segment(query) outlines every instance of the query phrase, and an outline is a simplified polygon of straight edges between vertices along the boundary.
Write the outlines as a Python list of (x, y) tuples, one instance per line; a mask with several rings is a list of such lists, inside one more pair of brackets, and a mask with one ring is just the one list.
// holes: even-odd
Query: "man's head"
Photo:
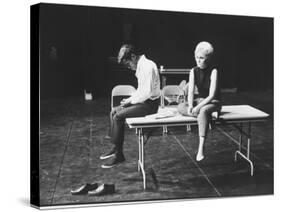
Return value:
[(208, 42), (204, 41), (202, 42), (200, 42), (196, 47), (194, 52), (195, 54), (195, 59), (198, 67), (204, 69), (202, 68), (206, 68), (210, 63), (211, 57), (212, 57), (214, 53), (214, 49), (212, 45)]
[(135, 47), (133, 45), (129, 44), (125, 44), (121, 46), (118, 56), (118, 63), (125, 65), (128, 68), (132, 70), (136, 70), (137, 68), (137, 63), (139, 58), (136, 53)]

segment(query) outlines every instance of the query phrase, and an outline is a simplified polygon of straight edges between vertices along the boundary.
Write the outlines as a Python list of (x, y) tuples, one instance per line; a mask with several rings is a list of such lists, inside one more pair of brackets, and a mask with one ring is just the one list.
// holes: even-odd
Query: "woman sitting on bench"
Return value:
[[(189, 77), (188, 90), (188, 102), (179, 104), (178, 110), (182, 115), (191, 116), (196, 116), (198, 121), (199, 141), (198, 152), (195, 160), (200, 161), (204, 159), (204, 153), (203, 149), (207, 134), (209, 124), (212, 118), (211, 116), (213, 112), (218, 111), (221, 109), (220, 98), (219, 72), (216, 68), (213, 63), (214, 49), (210, 43), (203, 41), (198, 44), (195, 49), (195, 59), (197, 66), (191, 69)], [(194, 94), (195, 86), (197, 86), (198, 92), (198, 98), (194, 98)]]

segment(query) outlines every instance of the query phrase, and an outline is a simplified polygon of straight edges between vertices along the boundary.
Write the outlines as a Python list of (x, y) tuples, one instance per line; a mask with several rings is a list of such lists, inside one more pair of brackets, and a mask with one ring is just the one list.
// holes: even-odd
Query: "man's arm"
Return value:
[(137, 90), (131, 97), (131, 103), (134, 104), (143, 102), (149, 98), (151, 97), (152, 92), (154, 88), (154, 82), (156, 79), (155, 69), (154, 71), (153, 68), (154, 67), (148, 67), (151, 69), (142, 72), (139, 77), (138, 84), (139, 82)]
[(131, 103), (134, 104), (143, 102), (149, 98), (150, 98), (151, 92), (151, 85), (153, 81), (153, 78), (152, 73), (150, 74), (146, 74), (143, 76), (142, 76), (140, 80), (141, 82), (138, 87), (137, 91), (132, 95), (131, 99)]

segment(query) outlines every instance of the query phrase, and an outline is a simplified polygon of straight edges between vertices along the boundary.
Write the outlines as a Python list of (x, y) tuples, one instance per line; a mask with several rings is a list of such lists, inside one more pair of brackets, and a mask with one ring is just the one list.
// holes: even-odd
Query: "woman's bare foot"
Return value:
[(199, 154), (199, 152), (196, 157), (196, 161), (200, 161), (204, 159), (204, 155), (203, 154)]

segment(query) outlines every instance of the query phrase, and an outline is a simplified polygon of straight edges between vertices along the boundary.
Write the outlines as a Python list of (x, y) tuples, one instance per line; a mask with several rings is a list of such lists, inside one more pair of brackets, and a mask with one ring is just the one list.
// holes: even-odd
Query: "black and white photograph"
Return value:
[(40, 3), (30, 6), (31, 24), (31, 176), (31, 204), (40, 208), (50, 208), (58, 206), (90, 205), (180, 200), (267, 195), (274, 195), (274, 135), (273, 41), (274, 17), (250, 16), (121, 8), (80, 5)]
[(182, 0), (113, 0), (49, 0), (45, 2), (31, 1), (3, 1), (0, 8), (1, 34), (1, 84), (1, 151), (0, 155), (1, 169), (1, 179), (0, 205), (1, 211), (31, 211), (42, 210), (115, 212), (172, 211), (216, 212), (223, 211), (276, 211), (280, 203), (280, 109), (280, 31), (281, 21), (279, 1), (223, 0), (202, 1)]

